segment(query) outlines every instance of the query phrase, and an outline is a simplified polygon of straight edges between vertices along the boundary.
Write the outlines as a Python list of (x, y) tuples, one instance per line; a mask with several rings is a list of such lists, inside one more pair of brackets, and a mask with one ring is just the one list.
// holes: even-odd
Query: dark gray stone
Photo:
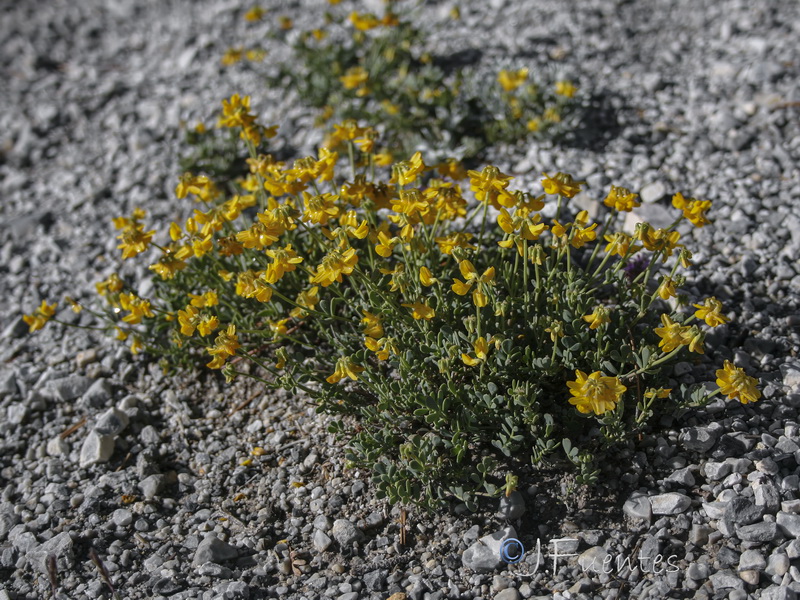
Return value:
[(212, 533), (207, 536), (198, 546), (194, 556), (193, 565), (198, 566), (202, 565), (207, 562), (222, 563), (226, 561), (233, 560), (239, 556), (239, 551), (234, 547), (219, 539), (216, 535)]

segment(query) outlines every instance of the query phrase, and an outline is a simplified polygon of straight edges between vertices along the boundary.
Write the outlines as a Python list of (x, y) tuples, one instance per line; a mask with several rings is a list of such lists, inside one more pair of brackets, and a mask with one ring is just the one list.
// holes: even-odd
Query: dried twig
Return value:
[(115, 590), (111, 581), (110, 574), (97, 553), (95, 549), (92, 546), (89, 550), (89, 556), (96, 566), (104, 583), (105, 583), (111, 592), (114, 600), (120, 600), (119, 596)]
[(62, 440), (67, 438), (70, 435), (86, 424), (88, 418), (84, 416), (80, 421), (76, 423), (69, 427), (60, 434), (60, 437)]
[(55, 555), (49, 554), (46, 559), (46, 563), (49, 580), (51, 591), (51, 599), (54, 600), (56, 597), (58, 580), (57, 565), (57, 559)]

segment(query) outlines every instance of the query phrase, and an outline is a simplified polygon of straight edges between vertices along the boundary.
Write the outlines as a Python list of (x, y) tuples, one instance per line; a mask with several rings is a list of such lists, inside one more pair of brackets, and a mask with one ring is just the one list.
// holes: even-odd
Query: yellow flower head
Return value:
[(498, 76), (498, 82), (505, 92), (510, 92), (515, 90), (524, 83), (528, 75), (528, 68), (522, 68), (516, 71), (501, 70)]
[(342, 282), (342, 274), (350, 275), (353, 271), (358, 261), (358, 256), (355, 249), (351, 247), (343, 250), (336, 249), (332, 250), (322, 259), (322, 263), (318, 266), (316, 272), (311, 278), (311, 282), (327, 287), (335, 282)]
[(236, 325), (230, 324), (227, 329), (220, 332), (216, 338), (214, 346), (207, 348), (208, 353), (214, 357), (207, 365), (209, 368), (218, 369), (222, 367), (227, 358), (235, 355), (236, 351), (240, 346), (236, 332)]
[(704, 300), (703, 304), (693, 304), (694, 307), (698, 309), (695, 313), (694, 317), (700, 320), (704, 320), (707, 325), (711, 327), (715, 327), (728, 322), (730, 319), (722, 314), (722, 303), (714, 297), (709, 297)]
[(640, 206), (640, 202), (638, 200), (638, 195), (630, 192), (628, 189), (616, 186), (612, 186), (610, 191), (604, 200), (604, 204), (609, 207), (621, 212), (629, 212), (634, 208)]
[(571, 175), (559, 172), (554, 177), (550, 177), (547, 173), (543, 173), (545, 178), (542, 181), (545, 193), (552, 195), (560, 195), (567, 198), (572, 198), (580, 192), (583, 181), (575, 181)]
[(487, 359), (489, 348), (489, 344), (485, 338), (481, 336), (473, 344), (474, 356), (462, 353), (461, 358), (464, 363), (469, 366), (476, 366)]
[(352, 12), (348, 18), (356, 30), (361, 31), (367, 31), (377, 27), (381, 24), (381, 21), (374, 15), (370, 13), (364, 13)]
[(44, 299), (40, 306), (30, 315), (24, 315), (23, 320), (29, 327), (29, 332), (33, 332), (43, 328), (46, 323), (54, 316), (57, 306), (57, 302), (50, 305), (48, 305)]
[(555, 83), (555, 94), (568, 98), (572, 98), (577, 91), (577, 87), (570, 82), (565, 80), (562, 80)]
[(720, 391), (730, 399), (738, 398), (742, 404), (745, 404), (757, 401), (761, 397), (761, 393), (756, 387), (758, 383), (756, 379), (747, 375), (743, 369), (734, 366), (731, 362), (726, 360), (722, 369), (716, 371), (716, 382), (719, 387)]
[(609, 310), (602, 306), (597, 306), (591, 314), (583, 316), (582, 319), (589, 324), (590, 329), (594, 330), (598, 328), (602, 325), (610, 322), (610, 317)]
[(668, 299), (677, 295), (676, 289), (675, 287), (676, 283), (670, 276), (666, 276), (662, 278), (662, 279), (657, 290), (658, 295), (664, 300), (668, 300)]
[(126, 294), (124, 293), (120, 295), (120, 305), (122, 309), (130, 311), (131, 314), (125, 316), (122, 320), (127, 323), (132, 324), (136, 324), (140, 323), (143, 317), (147, 317), (151, 318), (155, 316), (151, 309), (150, 301), (140, 298), (133, 294)]
[(232, 128), (239, 127), (245, 128), (252, 127), (255, 123), (255, 115), (250, 114), (250, 97), (246, 96), (242, 97), (238, 94), (233, 94), (230, 99), (222, 101), (223, 107), (223, 114), (219, 121), (220, 126)]
[(374, 314), (368, 311), (362, 311), (364, 316), (361, 321), (363, 328), (363, 333), (367, 336), (373, 338), (381, 338), (384, 336), (384, 332), (379, 315)]
[(699, 228), (711, 223), (706, 217), (706, 213), (711, 207), (711, 201), (706, 200), (702, 201), (691, 198), (688, 200), (684, 198), (682, 194), (676, 193), (672, 199), (673, 206), (683, 211), (683, 216), (694, 225)]
[(503, 173), (495, 166), (489, 165), (479, 172), (470, 170), (468, 174), (470, 181), (470, 189), (474, 192), (476, 199), (480, 202), (496, 202), (497, 194), (507, 187), (512, 177)]
[(576, 369), (576, 380), (568, 382), (568, 387), (573, 397), (569, 399), (569, 403), (575, 406), (579, 412), (584, 414), (593, 413), (598, 416), (615, 408), (621, 396), (628, 389), (615, 377), (606, 377), (599, 371), (594, 372), (587, 376), (584, 372)]
[(677, 348), (690, 342), (687, 339), (687, 334), (690, 328), (673, 322), (670, 316), (662, 313), (661, 317), (662, 327), (653, 329), (660, 338), (659, 346), (666, 354)]
[(429, 320), (435, 317), (435, 311), (424, 303), (407, 303), (401, 304), (401, 306), (412, 309), (412, 317), (417, 320)]
[(608, 243), (605, 248), (605, 252), (611, 255), (617, 255), (624, 257), (629, 254), (633, 254), (643, 247), (636, 245), (630, 246), (633, 239), (631, 236), (623, 232), (618, 232), (611, 234), (607, 234), (603, 237)]
[(349, 69), (344, 75), (339, 78), (344, 87), (349, 90), (358, 88), (367, 82), (369, 75), (367, 71), (362, 66), (357, 66)]
[(358, 374), (363, 372), (364, 368), (354, 363), (350, 357), (340, 357), (337, 361), (334, 373), (327, 377), (326, 380), (328, 383), (335, 384), (342, 380), (343, 378), (348, 377), (353, 381), (358, 380)]

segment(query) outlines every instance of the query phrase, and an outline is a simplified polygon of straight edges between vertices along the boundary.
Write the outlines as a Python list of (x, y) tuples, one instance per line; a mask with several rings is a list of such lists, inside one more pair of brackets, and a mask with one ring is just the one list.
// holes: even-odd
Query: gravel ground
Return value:
[[(223, 97), (249, 93), (264, 122), (280, 123), (286, 146), (310, 151), (312, 115), (283, 90), (267, 89), (255, 69), (219, 66), (227, 46), (260, 43), (279, 15), (290, 15), (301, 29), (316, 23), (321, 9), (313, 1), (273, 3), (264, 23), (247, 24), (240, 3), (224, 0), (95, 0), (36, 3), (22, 0), (0, 7), (0, 194), (0, 293), (4, 299), (0, 325), (0, 599), (48, 597), (47, 556), (57, 556), (58, 598), (111, 598), (89, 555), (94, 547), (122, 598), (456, 599), (581, 598), (795, 598), (800, 588), (800, 263), (800, 89), (800, 3), (790, 0), (677, 0), (462, 3), (460, 23), (447, 21), (451, 3), (430, 1), (420, 10), (440, 54), (477, 47), (488, 77), (501, 65), (550, 63), (594, 94), (595, 111), (571, 142), (496, 149), (491, 161), (531, 182), (543, 171), (565, 170), (589, 181), (589, 196), (598, 198), (610, 182), (642, 191), (642, 216), (658, 223), (676, 190), (714, 201), (714, 226), (701, 229), (690, 244), (697, 260), (687, 291), (695, 298), (713, 294), (723, 301), (733, 322), (714, 330), (704, 362), (678, 365), (680, 381), (709, 381), (722, 359), (731, 359), (760, 379), (764, 398), (753, 406), (714, 404), (666, 421), (608, 468), (597, 491), (575, 495), (566, 476), (532, 471), (509, 501), (487, 503), (474, 515), (457, 506), (433, 517), (375, 500), (367, 473), (343, 470), (343, 452), (306, 399), (265, 393), (244, 381), (228, 387), (209, 372), (166, 378), (156, 366), (84, 330), (49, 327), (30, 338), (20, 317), (43, 299), (92, 296), (93, 284), (118, 268), (110, 218), (142, 205), (155, 220), (178, 219), (180, 207), (173, 197), (185, 124), (209, 119)], [(522, 563), (508, 566), (499, 559), (500, 541), (518, 537), (529, 552)], [(270, 41), (268, 61), (287, 60), (287, 46)], [(267, 450), (248, 467), (239, 465), (256, 445)]]

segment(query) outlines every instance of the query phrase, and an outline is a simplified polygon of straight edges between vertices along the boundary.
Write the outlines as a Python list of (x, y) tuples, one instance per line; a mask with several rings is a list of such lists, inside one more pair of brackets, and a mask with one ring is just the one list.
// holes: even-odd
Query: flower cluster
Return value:
[[(144, 225), (144, 211), (116, 219), (122, 259), (146, 260), (155, 282), (147, 298), (133, 292), (143, 288), (114, 275), (96, 285), (105, 308), (95, 312), (135, 353), (144, 350), (177, 362), (199, 360), (228, 377), (252, 376), (270, 386), (306, 392), (331, 414), (359, 416), (361, 430), (352, 433), (339, 418), (330, 427), (350, 439), (349, 462), (371, 468), (379, 491), (394, 500), (434, 503), (451, 495), (473, 504), (475, 494), (501, 492), (497, 479), (502, 456), (526, 456), (538, 464), (562, 446), (588, 482), (595, 476), (587, 450), (577, 450), (582, 436), (599, 426), (607, 445), (631, 438), (654, 413), (687, 400), (690, 391), (667, 388), (671, 366), (685, 352), (704, 354), (704, 329), (728, 322), (721, 303), (711, 296), (693, 305), (694, 312), (664, 302), (676, 296), (692, 261), (675, 227), (683, 220), (704, 227), (708, 201), (675, 200), (680, 213), (671, 227), (657, 229), (645, 223), (628, 232), (623, 229), (625, 213), (638, 207), (638, 195), (613, 185), (605, 197), (606, 217), (597, 223), (570, 202), (586, 185), (565, 172), (544, 173), (535, 190), (516, 189), (514, 178), (492, 165), (469, 171), (453, 160), (427, 162), (420, 152), (388, 165), (381, 155), (378, 132), (349, 121), (334, 128), (343, 152), (321, 147), (318, 153), (286, 164), (261, 151), (276, 129), (259, 124), (246, 95), (224, 100), (218, 126), (232, 130), (247, 149), (247, 171), (227, 188), (206, 175), (188, 174), (180, 177), (175, 193), (190, 204), (186, 219), (165, 224), (160, 234)], [(720, 393), (747, 403), (759, 399), (756, 381), (728, 362), (716, 375)], [(54, 317), (56, 306), (45, 303), (24, 319), (34, 331)], [(394, 25), (356, 15), (350, 21), (362, 33)], [(500, 80), (512, 91), (525, 83), (525, 72), (515, 72)], [(547, 204), (554, 206), (554, 218), (542, 216)]]

